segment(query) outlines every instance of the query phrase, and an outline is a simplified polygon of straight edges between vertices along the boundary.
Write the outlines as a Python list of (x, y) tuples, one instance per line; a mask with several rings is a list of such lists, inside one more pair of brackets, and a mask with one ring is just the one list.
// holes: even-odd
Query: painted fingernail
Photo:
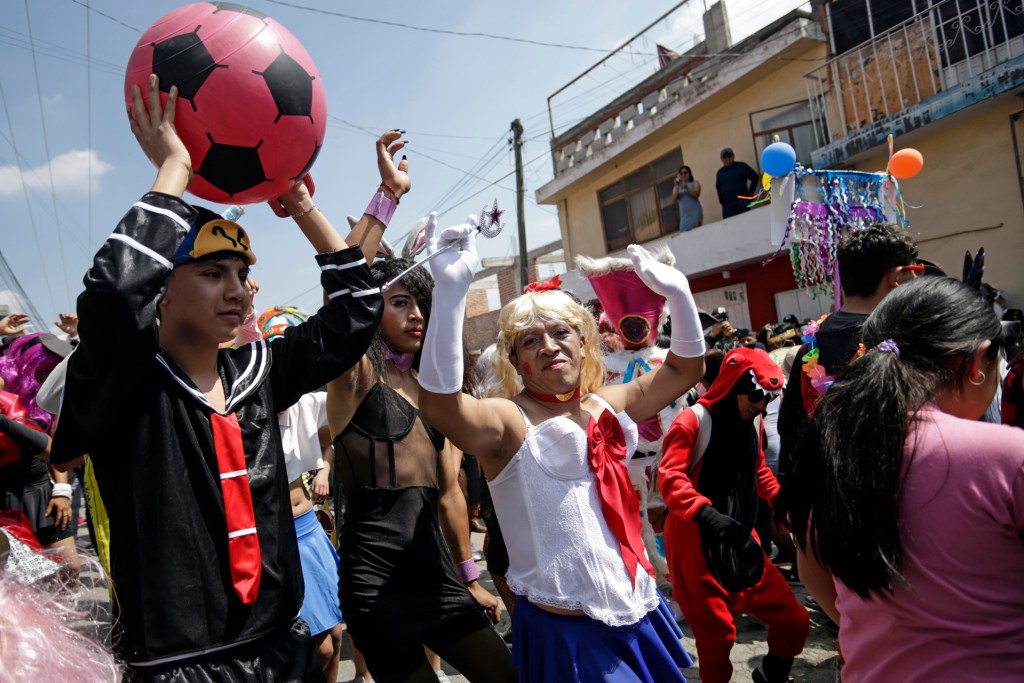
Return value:
[(393, 128), (395, 129), (391, 129), (391, 132), (397, 132), (401, 129), (397, 128)]
[(401, 134), (405, 134), (406, 132), (405, 130), (401, 130), (399, 131)]
[(407, 156), (405, 155), (402, 156), (402, 161), (403, 161), (407, 160)]

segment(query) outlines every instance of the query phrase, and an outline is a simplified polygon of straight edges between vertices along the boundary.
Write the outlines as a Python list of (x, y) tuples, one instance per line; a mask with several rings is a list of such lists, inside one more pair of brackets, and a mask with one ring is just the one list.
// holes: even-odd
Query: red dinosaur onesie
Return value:
[(802, 651), (809, 629), (808, 612), (798, 604), (785, 579), (764, 555), (753, 528), (758, 496), (772, 504), (780, 486), (765, 463), (760, 431), (755, 425), (755, 414), (780, 392), (785, 381), (781, 370), (764, 351), (739, 347), (725, 356), (719, 376), (698, 402), (706, 412), (703, 429), (712, 429), (703, 454), (698, 454), (699, 415), (689, 408), (675, 419), (665, 438), (663, 458), (659, 468), (659, 488), (670, 513), (665, 526), (666, 551), (675, 595), (695, 635), (701, 681), (705, 683), (728, 683), (733, 673), (729, 655), (736, 638), (734, 616), (742, 612), (751, 613), (767, 624), (769, 652), (753, 675), (755, 681), (787, 681), (793, 658)]

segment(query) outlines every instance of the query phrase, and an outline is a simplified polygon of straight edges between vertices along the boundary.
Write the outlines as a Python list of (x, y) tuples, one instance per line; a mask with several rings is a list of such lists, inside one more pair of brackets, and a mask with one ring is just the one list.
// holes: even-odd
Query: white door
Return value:
[(750, 329), (751, 325), (747, 297), (746, 282), (736, 284), (700, 292), (692, 294), (698, 307), (708, 312), (719, 306), (723, 306), (728, 310), (730, 322), (735, 329), (745, 328)]
[(774, 299), (779, 323), (786, 315), (793, 314), (802, 322), (808, 319), (817, 319), (826, 313), (830, 312), (833, 302), (831, 297), (819, 293), (816, 298), (812, 298), (810, 292), (805, 289), (800, 288), (791, 290), (774, 293)]

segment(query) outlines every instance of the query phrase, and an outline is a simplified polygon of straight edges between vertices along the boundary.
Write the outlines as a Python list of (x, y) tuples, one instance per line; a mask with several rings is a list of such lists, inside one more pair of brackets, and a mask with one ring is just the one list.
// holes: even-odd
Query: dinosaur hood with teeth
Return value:
[(724, 357), (719, 374), (706, 393), (697, 401), (710, 408), (731, 393), (736, 385), (740, 384), (740, 393), (750, 393), (757, 392), (769, 396), (777, 396), (784, 388), (785, 378), (780, 368), (765, 351), (741, 347), (732, 350)]

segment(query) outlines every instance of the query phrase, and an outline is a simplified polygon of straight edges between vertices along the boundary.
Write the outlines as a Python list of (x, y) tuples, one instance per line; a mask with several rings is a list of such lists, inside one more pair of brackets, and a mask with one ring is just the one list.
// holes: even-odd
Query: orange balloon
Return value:
[(889, 162), (888, 169), (890, 174), (897, 179), (908, 179), (915, 176), (922, 170), (924, 161), (922, 155), (918, 150), (911, 148), (905, 148), (894, 153)]

